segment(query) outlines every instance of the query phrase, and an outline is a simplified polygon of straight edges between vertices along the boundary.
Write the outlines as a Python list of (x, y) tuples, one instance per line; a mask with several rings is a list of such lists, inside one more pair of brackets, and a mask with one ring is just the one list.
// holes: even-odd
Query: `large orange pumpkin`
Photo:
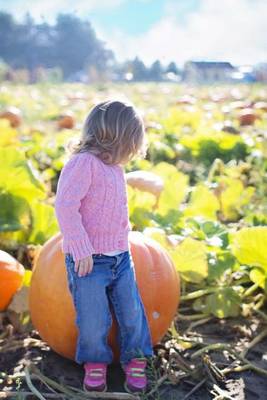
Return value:
[(25, 271), (23, 266), (14, 258), (11, 255), (4, 251), (0, 250), (0, 312), (5, 310), (10, 302), (13, 296), (20, 287), (21, 287)]
[[(68, 358), (74, 359), (77, 336), (77, 329), (75, 323), (75, 311), (71, 295), (68, 288), (66, 269), (64, 258), (61, 248), (62, 235), (59, 233), (46, 242), (41, 250), (35, 263), (31, 283), (29, 300), (31, 319), (43, 340), (47, 342), (53, 350)], [(179, 303), (179, 277), (171, 260), (167, 253), (158, 243), (138, 232), (130, 232), (129, 238), (130, 248), (135, 267), (137, 282), (147, 315), (154, 345), (160, 340), (166, 332), (174, 317)], [(118, 360), (118, 349), (116, 341), (116, 334), (117, 326), (113, 318), (113, 322), (109, 337), (109, 342), (115, 354), (114, 358)]]

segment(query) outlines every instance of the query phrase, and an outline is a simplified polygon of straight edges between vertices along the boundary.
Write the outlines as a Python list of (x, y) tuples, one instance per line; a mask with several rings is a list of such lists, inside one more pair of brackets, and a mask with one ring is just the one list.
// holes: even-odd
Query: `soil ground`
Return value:
[[(29, 361), (35, 364), (44, 375), (62, 384), (82, 389), (83, 368), (79, 365), (56, 354), (43, 342), (27, 343), (28, 338), (40, 339), (37, 332), (33, 330), (25, 334), (15, 334), (0, 341), (0, 397), (5, 397), (4, 392), (12, 391), (9, 398), (22, 399), (15, 392), (29, 389), (23, 377), (16, 378), (16, 374), (20, 374)], [(244, 400), (267, 400), (267, 376), (249, 370), (239, 373), (232, 373), (227, 376), (227, 381), (222, 384), (218, 383), (221, 390), (225, 390), (225, 397), (219, 395), (212, 387), (212, 383), (216, 385), (216, 380), (211, 376), (209, 380), (210, 370), (206, 369), (202, 377), (208, 377), (206, 382), (190, 396), (186, 397), (192, 389), (197, 385), (198, 381), (190, 378), (184, 379), (179, 384), (171, 384), (166, 381), (159, 388), (149, 399), (180, 400), (186, 399), (195, 400), (225, 399)], [(176, 328), (181, 336), (185, 334), (187, 338), (198, 338), (209, 344), (223, 343), (230, 344), (237, 352), (242, 350), (242, 346), (246, 346), (250, 341), (264, 329), (263, 323), (258, 318), (221, 320), (214, 318), (203, 324), (190, 328), (190, 322), (181, 321)], [(266, 337), (250, 349), (246, 356), (248, 360), (259, 367), (267, 370), (267, 341)], [(124, 375), (120, 365), (111, 364), (108, 369), (108, 387), (110, 392), (124, 392), (123, 384)], [(221, 352), (210, 352), (209, 354), (213, 363), (218, 366), (229, 364), (232, 362), (226, 354)], [(154, 348), (160, 364), (164, 360), (159, 357), (160, 353), (170, 346), (170, 334), (163, 338), (161, 343)], [(39, 381), (33, 382), (41, 392), (48, 392), (47, 388)], [(181, 351), (185, 360), (190, 361), (189, 352)], [(11, 351), (10, 346), (17, 340), (21, 341)], [(164, 358), (168, 359), (169, 350), (165, 350)], [(29, 395), (26, 399), (36, 399), (36, 395)], [(164, 373), (163, 369), (158, 363), (160, 375)]]

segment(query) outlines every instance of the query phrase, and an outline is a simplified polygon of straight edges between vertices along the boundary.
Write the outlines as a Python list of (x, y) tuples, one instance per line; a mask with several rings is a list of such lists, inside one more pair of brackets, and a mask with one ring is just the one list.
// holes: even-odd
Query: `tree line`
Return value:
[(40, 23), (34, 21), (28, 13), (22, 22), (16, 21), (10, 13), (0, 12), (0, 59), (9, 67), (15, 70), (26, 69), (34, 77), (34, 72), (40, 68), (47, 69), (59, 68), (62, 73), (62, 79), (75, 79), (78, 73), (85, 74), (93, 71), (99, 76), (105, 76), (115, 80), (126, 79), (138, 81), (160, 81), (168, 74), (178, 75), (179, 71), (175, 63), (171, 62), (165, 69), (158, 59), (148, 68), (139, 57), (122, 63), (117, 62), (114, 52), (107, 48), (105, 43), (98, 38), (90, 22), (71, 14), (59, 14), (54, 25), (44, 21)]

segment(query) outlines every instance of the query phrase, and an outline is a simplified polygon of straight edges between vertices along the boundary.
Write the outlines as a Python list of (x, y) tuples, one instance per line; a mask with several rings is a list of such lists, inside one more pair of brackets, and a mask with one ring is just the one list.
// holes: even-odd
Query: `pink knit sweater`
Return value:
[(107, 165), (96, 156), (87, 151), (81, 153), (73, 154), (64, 166), (59, 177), (55, 202), (55, 210), (60, 229), (63, 236), (62, 249), (63, 253), (71, 253), (75, 261), (82, 259), (95, 253), (101, 253), (110, 252), (114, 250), (120, 250), (124, 251), (129, 250), (128, 235), (130, 228), (130, 224), (128, 216), (128, 209), (126, 183), (123, 167), (116, 165)]

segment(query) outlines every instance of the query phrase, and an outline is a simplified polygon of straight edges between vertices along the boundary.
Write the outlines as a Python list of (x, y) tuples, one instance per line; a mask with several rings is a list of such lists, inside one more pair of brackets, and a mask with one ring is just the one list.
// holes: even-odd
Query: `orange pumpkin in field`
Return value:
[[(31, 283), (29, 300), (31, 317), (33, 324), (38, 331), (43, 340), (47, 342), (53, 350), (68, 358), (74, 359), (77, 339), (77, 329), (75, 323), (75, 311), (71, 295), (68, 288), (66, 268), (63, 254), (61, 248), (62, 235), (59, 233), (46, 242), (39, 254), (34, 267)], [(179, 283), (179, 277), (173, 264), (167, 252), (155, 241), (138, 232), (130, 232), (129, 238), (130, 248), (134, 263), (138, 287), (143, 301), (151, 332), (153, 344), (155, 344), (164, 336), (174, 317), (179, 303), (180, 288)], [(116, 341), (116, 333), (117, 327), (114, 318), (109, 337), (109, 342), (115, 354), (114, 358), (118, 360), (118, 347)]]
[(7, 119), (10, 123), (11, 127), (12, 127), (16, 128), (20, 126), (22, 121), (21, 112), (18, 108), (14, 107), (10, 107), (0, 113), (0, 118)]
[(0, 312), (5, 310), (10, 302), (13, 296), (20, 287), (21, 287), (25, 271), (23, 266), (14, 258), (11, 255), (4, 251), (0, 250)]
[(58, 129), (73, 129), (75, 125), (75, 123), (74, 116), (71, 114), (73, 113), (67, 113), (63, 115), (60, 115), (57, 121), (57, 125)]
[(257, 119), (258, 117), (252, 109), (248, 108), (241, 110), (239, 114), (239, 122), (240, 126), (242, 126), (253, 125)]

